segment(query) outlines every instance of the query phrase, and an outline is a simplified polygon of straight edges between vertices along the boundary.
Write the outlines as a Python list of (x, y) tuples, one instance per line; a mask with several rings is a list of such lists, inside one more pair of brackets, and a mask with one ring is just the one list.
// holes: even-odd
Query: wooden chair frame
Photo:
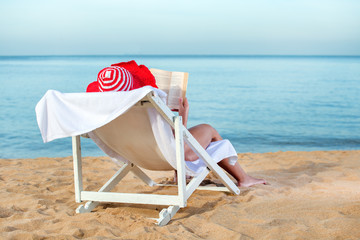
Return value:
[[(104, 202), (129, 203), (138, 204), (165, 205), (169, 205), (169, 207), (164, 209), (159, 213), (159, 217), (156, 221), (157, 225), (161, 226), (166, 225), (180, 208), (186, 207), (188, 199), (196, 189), (200, 189), (222, 191), (229, 191), (236, 195), (240, 194), (240, 190), (203, 148), (182, 124), (181, 116), (176, 116), (159, 97), (150, 92), (140, 101), (142, 105), (149, 104), (156, 109), (174, 130), (175, 134), (176, 152), (176, 156), (178, 187), (178, 195), (164, 195), (136, 193), (120, 193), (110, 192), (126, 175), (130, 170), (144, 182), (150, 186), (166, 186), (154, 182), (138, 167), (132, 163), (124, 164), (101, 188), (98, 192), (92, 191), (83, 191), (82, 172), (81, 143), (80, 136), (72, 136), (74, 173), (75, 197), (76, 202), (89, 201), (85, 204), (79, 206), (76, 210), (77, 213), (91, 212), (99, 203)], [(186, 176), (184, 154), (184, 140), (201, 159), (203, 159), (207, 166), (200, 174), (195, 177), (186, 185)], [(226, 187), (199, 187), (200, 184), (205, 178), (211, 170), (221, 181)]]

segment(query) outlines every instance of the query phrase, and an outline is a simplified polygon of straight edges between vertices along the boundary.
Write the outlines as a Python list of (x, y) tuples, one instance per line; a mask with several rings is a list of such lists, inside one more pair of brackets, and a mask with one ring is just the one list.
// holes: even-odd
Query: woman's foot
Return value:
[(252, 177), (248, 175), (240, 182), (240, 180), (237, 185), (239, 186), (237, 187), (248, 187), (259, 184), (266, 184), (266, 181), (264, 179), (260, 179)]

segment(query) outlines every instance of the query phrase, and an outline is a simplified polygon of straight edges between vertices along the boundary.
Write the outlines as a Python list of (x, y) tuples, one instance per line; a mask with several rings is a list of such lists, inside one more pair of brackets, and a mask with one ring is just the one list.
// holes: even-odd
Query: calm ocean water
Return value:
[[(139, 63), (151, 67), (174, 71), (185, 71), (190, 73), (187, 96), (190, 102), (190, 113), (189, 126), (205, 122), (213, 125), (224, 138), (230, 139), (238, 152), (270, 152), (294, 150), (298, 151), (360, 149), (360, 57), (316, 57), (206, 56), (125, 56), (49, 56), (45, 57), (0, 57), (0, 87), (2, 95), (0, 99), (0, 158), (19, 158), (58, 157), (71, 155), (71, 138), (61, 139), (44, 144), (37, 126), (34, 109), (36, 104), (48, 89), (54, 89), (63, 92), (84, 92), (87, 84), (95, 80), (99, 70), (113, 63), (135, 59)], [(83, 153), (87, 156), (105, 155), (89, 140), (84, 140)]]

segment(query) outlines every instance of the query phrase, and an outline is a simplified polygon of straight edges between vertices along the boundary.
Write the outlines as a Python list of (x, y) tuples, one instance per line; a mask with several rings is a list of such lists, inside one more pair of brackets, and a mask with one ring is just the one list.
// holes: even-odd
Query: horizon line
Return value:
[(312, 55), (308, 54), (301, 55), (297, 54), (68, 54), (70, 55), (62, 54), (43, 54), (41, 55), (0, 55), (0, 57), (200, 57), (198, 58), (205, 57), (360, 57), (360, 55), (324, 55), (316, 54)]

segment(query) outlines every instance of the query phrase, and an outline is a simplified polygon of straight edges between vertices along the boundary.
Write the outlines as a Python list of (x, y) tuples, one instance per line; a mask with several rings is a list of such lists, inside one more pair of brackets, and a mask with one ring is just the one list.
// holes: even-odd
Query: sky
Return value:
[(360, 1), (356, 0), (250, 0), (246, 1), (224, 0), (220, 1), (206, 0), (162, 0), (156, 1), (140, 0), (40, 0), (0, 0), (0, 55), (103, 55), (188, 54), (210, 55), (215, 54), (254, 55), (360, 55)]

